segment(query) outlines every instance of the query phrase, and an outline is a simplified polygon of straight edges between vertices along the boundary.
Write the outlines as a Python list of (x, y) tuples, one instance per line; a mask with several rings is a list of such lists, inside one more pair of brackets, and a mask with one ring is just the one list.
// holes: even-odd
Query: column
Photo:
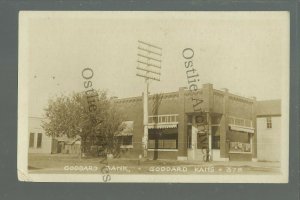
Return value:
[(252, 144), (251, 143), (252, 157), (252, 161), (256, 162), (257, 160), (257, 133), (256, 116), (256, 105), (257, 105), (256, 101), (256, 97), (253, 97), (252, 112), (252, 125), (254, 128), (254, 132), (255, 133), (251, 134), (251, 138)]
[(207, 113), (208, 131), (208, 149), (210, 157), (211, 160), (212, 158), (212, 139), (211, 120), (210, 113), (213, 112), (213, 85), (208, 83), (207, 84), (203, 84), (203, 90), (202, 88), (203, 94), (203, 98), (204, 102), (203, 103), (204, 107), (204, 111)]
[(213, 160), (212, 143), (212, 133), (211, 122), (211, 118), (210, 113), (207, 113), (208, 130), (208, 140), (209, 150), (210, 160)]
[(229, 97), (228, 93), (229, 93), (228, 89), (224, 89), (223, 105), (223, 109), (222, 118), (220, 124), (220, 157), (227, 161), (228, 161), (229, 158), (228, 153), (228, 146), (227, 142), (228, 126), (228, 105)]
[(177, 159), (180, 160), (187, 160), (187, 118), (185, 114), (185, 88), (183, 88), (185, 87), (179, 88), (178, 109), (178, 115), (179, 113), (178, 122), (178, 152)]

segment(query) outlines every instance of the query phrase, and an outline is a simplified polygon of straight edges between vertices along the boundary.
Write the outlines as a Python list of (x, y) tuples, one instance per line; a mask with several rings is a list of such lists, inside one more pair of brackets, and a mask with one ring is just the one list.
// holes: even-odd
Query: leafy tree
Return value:
[(108, 98), (106, 92), (100, 91), (93, 91), (93, 93), (74, 93), (70, 96), (62, 95), (53, 99), (50, 99), (47, 107), (45, 111), (46, 118), (43, 122), (42, 126), (44, 129), (46, 134), (54, 138), (64, 136), (71, 138), (77, 136), (81, 137), (82, 152), (85, 153), (90, 149), (91, 145), (95, 145), (102, 146), (102, 150), (108, 153), (116, 153), (116, 149), (118, 149), (117, 139), (116, 134), (121, 131), (122, 115), (120, 112)]

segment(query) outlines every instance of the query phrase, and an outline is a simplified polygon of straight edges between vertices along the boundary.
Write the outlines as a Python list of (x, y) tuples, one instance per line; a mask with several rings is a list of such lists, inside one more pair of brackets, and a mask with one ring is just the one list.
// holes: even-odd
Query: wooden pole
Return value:
[(146, 77), (145, 81), (145, 85), (143, 99), (143, 106), (144, 120), (143, 118), (144, 126), (144, 135), (143, 139), (144, 153), (144, 158), (146, 158), (148, 153), (148, 93), (149, 85), (149, 81)]

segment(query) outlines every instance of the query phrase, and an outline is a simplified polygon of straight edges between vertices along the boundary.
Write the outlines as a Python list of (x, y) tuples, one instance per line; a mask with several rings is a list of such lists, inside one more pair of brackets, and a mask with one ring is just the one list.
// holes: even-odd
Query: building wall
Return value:
[[(30, 117), (29, 120), (29, 128), (28, 137), (28, 141), (30, 140), (30, 133), (33, 133), (34, 135), (34, 143), (33, 147), (29, 147), (29, 152), (30, 153), (51, 153), (52, 139), (51, 137), (47, 136), (41, 126), (41, 123), (42, 119), (40, 118), (34, 117)], [(39, 148), (37, 147), (38, 133), (42, 133), (42, 138), (41, 147)], [(29, 141), (28, 143), (28, 147), (29, 145)]]
[[(220, 154), (217, 158), (217, 152), (212, 156), (219, 160), (246, 160), (250, 161), (256, 158), (256, 150), (257, 148), (256, 139), (257, 136), (255, 128), (254, 134), (252, 134), (241, 132), (237, 132), (230, 130), (229, 123), (229, 117), (240, 118), (250, 120), (252, 121), (252, 127), (256, 127), (255, 121), (256, 117), (255, 109), (256, 99), (254, 98), (247, 98), (236, 95), (229, 93), (228, 89), (224, 89), (223, 91), (213, 89), (213, 109), (212, 107), (213, 113), (221, 114), (221, 118), (219, 122), (220, 132)], [(239, 153), (229, 154), (229, 142), (237, 142), (250, 143), (248, 136), (252, 136), (252, 152), (250, 155), (248, 154)], [(211, 101), (211, 99), (208, 100)]]
[[(133, 136), (132, 140), (133, 144), (133, 148), (126, 150), (122, 150), (125, 151), (121, 154), (125, 157), (138, 157), (139, 155), (143, 155), (143, 147), (142, 140), (144, 132), (143, 123), (143, 112), (142, 95), (141, 97), (137, 97), (122, 99), (118, 99), (114, 101), (116, 105), (124, 115), (124, 121), (133, 121)], [(182, 99), (180, 100), (178, 92), (173, 93), (154, 95), (149, 96), (148, 105), (148, 114), (151, 115), (174, 114), (178, 114), (181, 113), (178, 120), (180, 121), (184, 120), (184, 115), (183, 108), (184, 102)], [(169, 150), (165, 150), (156, 152), (158, 158), (176, 157), (179, 151)], [(182, 143), (178, 145), (178, 149), (181, 149), (181, 155), (186, 150), (185, 145), (186, 144)], [(184, 140), (184, 131), (178, 131), (178, 139)], [(154, 155), (154, 151), (148, 151), (149, 158), (152, 158)], [(178, 130), (184, 129), (183, 123), (178, 126)], [(179, 132), (182, 134), (179, 136)]]
[[(167, 151), (157, 150), (159, 151), (153, 150), (149, 150), (148, 153), (148, 158), (153, 159), (155, 157), (157, 157), (157, 159), (171, 159), (176, 160), (178, 155), (178, 150)], [(156, 154), (158, 155), (155, 155)]]
[(228, 106), (229, 106), (228, 110), (228, 114), (231, 116), (238, 117), (238, 118), (251, 119), (253, 118), (252, 106), (253, 102), (249, 100), (246, 100), (243, 98), (232, 95), (229, 96), (229, 101)]
[[(256, 100), (251, 98), (245, 98), (229, 93), (227, 89), (223, 91), (215, 90), (212, 84), (204, 84), (202, 89), (195, 92), (192, 92), (184, 88), (180, 88), (178, 92), (160, 94), (162, 96), (150, 95), (149, 98), (148, 111), (149, 115), (178, 114), (178, 151), (165, 151), (162, 153), (158, 152), (164, 157), (168, 157), (168, 154), (172, 159), (177, 154), (177, 159), (187, 159), (188, 155), (187, 142), (187, 125), (188, 115), (195, 115), (200, 112), (195, 110), (193, 106), (195, 103), (192, 98), (202, 99), (203, 101), (200, 106), (202, 111), (218, 114), (221, 117), (219, 122), (220, 130), (220, 150), (214, 151), (215, 158), (225, 160), (229, 158), (228, 149), (228, 143), (235, 135), (230, 136), (231, 131), (228, 125), (228, 117), (232, 116), (252, 120), (255, 128), (255, 104)], [(125, 155), (137, 156), (143, 153), (142, 139), (143, 137), (143, 111), (142, 96), (137, 97), (122, 99), (116, 99), (115, 102), (118, 107), (123, 111), (125, 117), (124, 121), (134, 121), (133, 130), (133, 148), (129, 150)], [(256, 131), (254, 132), (252, 141), (253, 145), (253, 153), (248, 160), (252, 158), (256, 158)], [(243, 156), (233, 156), (238, 158)], [(216, 154), (219, 152), (220, 156)], [(161, 99), (157, 101), (160, 97)]]
[(143, 152), (142, 140), (143, 134), (143, 110), (142, 97), (133, 97), (135, 98), (130, 98), (118, 100), (115, 101), (116, 106), (119, 108), (123, 115), (124, 119), (124, 121), (133, 121), (133, 139), (132, 137), (133, 148), (123, 153), (124, 157), (133, 157), (138, 158), (139, 155), (144, 153)]
[(75, 143), (73, 144), (66, 144), (64, 148), (63, 153), (70, 154), (80, 154), (81, 152), (81, 144), (79, 143)]
[(272, 128), (267, 128), (266, 115), (266, 117), (261, 117), (257, 118), (257, 125), (258, 139), (257, 143), (258, 147), (257, 149), (258, 155), (258, 160), (263, 161), (280, 161), (280, 150), (281, 124), (281, 117), (279, 116), (273, 116), (271, 117), (272, 123)]

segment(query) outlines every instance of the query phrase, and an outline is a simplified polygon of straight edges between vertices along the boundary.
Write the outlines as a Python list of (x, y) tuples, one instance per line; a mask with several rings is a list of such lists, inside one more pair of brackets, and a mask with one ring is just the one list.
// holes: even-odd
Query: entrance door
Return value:
[(58, 142), (57, 149), (57, 153), (61, 153), (62, 151), (62, 146), (63, 146), (62, 142)]
[(195, 160), (204, 161), (208, 158), (206, 158), (208, 146), (208, 134), (207, 136), (208, 126), (205, 119), (206, 118), (202, 119), (206, 116), (200, 115), (201, 119), (199, 119), (199, 115), (197, 116), (193, 116), (193, 118), (191, 128), (188, 129), (188, 136), (189, 136), (188, 140), (190, 140), (190, 144), (188, 150), (188, 160)]

